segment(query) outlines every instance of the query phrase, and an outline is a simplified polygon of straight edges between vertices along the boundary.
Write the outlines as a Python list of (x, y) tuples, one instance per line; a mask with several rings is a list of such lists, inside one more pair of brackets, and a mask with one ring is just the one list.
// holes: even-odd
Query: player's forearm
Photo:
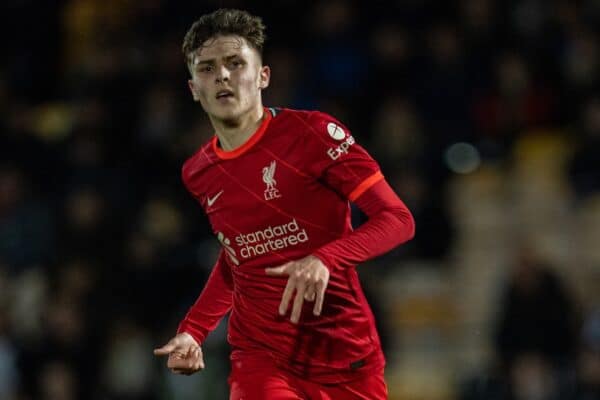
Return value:
[(356, 200), (356, 204), (367, 214), (369, 220), (347, 236), (329, 243), (318, 250), (314, 255), (320, 258), (326, 266), (331, 269), (340, 267), (345, 268), (368, 260), (385, 253), (397, 246), (409, 240), (414, 236), (415, 228), (414, 220), (409, 210), (393, 191), (386, 182), (382, 180), (367, 191)]
[(198, 343), (202, 343), (210, 331), (212, 331), (227, 312), (231, 309), (232, 303), (233, 284), (230, 267), (221, 255), (211, 273), (204, 288), (196, 301), (180, 324), (177, 333), (186, 332), (193, 336)]

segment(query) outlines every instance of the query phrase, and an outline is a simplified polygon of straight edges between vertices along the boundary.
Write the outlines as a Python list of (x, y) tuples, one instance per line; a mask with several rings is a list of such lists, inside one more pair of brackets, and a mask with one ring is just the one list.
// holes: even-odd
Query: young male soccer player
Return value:
[[(269, 85), (270, 68), (262, 64), (261, 54), (265, 35), (262, 20), (243, 11), (222, 9), (197, 20), (185, 36), (183, 49), (191, 75), (189, 84), (193, 97), (208, 115), (216, 133), (212, 140), (197, 151), (183, 166), (182, 175), (185, 186), (203, 207), (222, 249), (204, 289), (179, 326), (177, 335), (154, 353), (168, 356), (167, 366), (175, 373), (190, 374), (204, 368), (201, 343), (226, 313), (230, 312), (228, 339), (231, 349), (230, 399), (258, 400), (269, 399), (386, 399), (387, 391), (383, 377), (384, 359), (371, 311), (363, 294), (355, 268), (357, 264), (381, 254), (410, 239), (414, 233), (414, 223), (410, 212), (387, 184), (378, 166), (341, 123), (325, 113), (262, 107), (261, 91)], [(349, 200), (367, 214), (369, 220), (354, 231), (350, 226)]]

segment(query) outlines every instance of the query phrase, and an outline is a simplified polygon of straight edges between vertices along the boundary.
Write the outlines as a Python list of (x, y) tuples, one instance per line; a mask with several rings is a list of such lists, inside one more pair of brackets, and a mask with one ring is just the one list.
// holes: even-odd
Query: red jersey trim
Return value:
[(377, 171), (372, 175), (364, 180), (350, 193), (348, 197), (350, 201), (354, 201), (367, 190), (376, 183), (380, 180), (384, 178), (384, 177), (381, 171)]
[(237, 148), (231, 151), (226, 151), (218, 147), (218, 137), (215, 135), (212, 140), (212, 146), (214, 151), (219, 158), (224, 159), (231, 159), (236, 158), (248, 151), (251, 148), (261, 139), (265, 132), (272, 118), (272, 113), (265, 108), (263, 115), (264, 115), (263, 120), (258, 128), (250, 137), (247, 141)]

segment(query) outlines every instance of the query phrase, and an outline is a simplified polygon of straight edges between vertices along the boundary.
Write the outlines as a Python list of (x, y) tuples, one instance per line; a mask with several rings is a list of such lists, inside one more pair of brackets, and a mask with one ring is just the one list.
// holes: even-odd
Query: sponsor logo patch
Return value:
[(229, 239), (225, 237), (223, 233), (221, 232), (217, 232), (217, 238), (221, 244), (224, 250), (227, 254), (230, 259), (236, 266), (239, 265), (239, 260), (237, 259), (237, 255), (235, 251), (231, 246), (231, 243)]
[(305, 229), (301, 227), (294, 218), (290, 222), (274, 226), (269, 226), (263, 229), (247, 234), (241, 234), (235, 237), (235, 242), (239, 249), (240, 256), (243, 258), (248, 258), (264, 254), (273, 251), (282, 250), (288, 247), (297, 245), (308, 241), (309, 237)]
[[(250, 233), (237, 235), (234, 239), (234, 243), (221, 232), (217, 232), (217, 238), (231, 261), (238, 267), (240, 264), (240, 259), (246, 259), (262, 255), (270, 252), (283, 250), (289, 247), (296, 246), (309, 240), (308, 234), (295, 219), (280, 225), (270, 226)], [(233, 246), (237, 246), (238, 251), (234, 250)]]
[(343, 140), (346, 136), (346, 134), (344, 130), (338, 125), (332, 122), (331, 122), (327, 124), (327, 130), (330, 136), (334, 139), (339, 141)]

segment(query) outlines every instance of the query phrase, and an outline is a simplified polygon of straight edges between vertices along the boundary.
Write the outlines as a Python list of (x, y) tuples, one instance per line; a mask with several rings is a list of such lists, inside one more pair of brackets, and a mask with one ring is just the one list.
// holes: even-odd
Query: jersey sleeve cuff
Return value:
[(384, 177), (381, 171), (378, 171), (373, 174), (365, 179), (349, 194), (348, 199), (353, 202), (359, 197), (367, 190), (376, 183), (384, 178)]

